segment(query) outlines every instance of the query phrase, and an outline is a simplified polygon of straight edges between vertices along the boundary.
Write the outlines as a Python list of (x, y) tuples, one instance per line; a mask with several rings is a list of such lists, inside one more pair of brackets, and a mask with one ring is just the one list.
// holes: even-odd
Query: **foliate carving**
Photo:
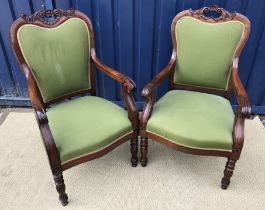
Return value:
[[(191, 8), (190, 11), (191, 15), (199, 19), (203, 19), (206, 20), (211, 19), (217, 22), (220, 21), (233, 20), (236, 15), (236, 13), (231, 13), (227, 11), (223, 8), (219, 7), (216, 5), (211, 5), (213, 6), (205, 7), (204, 7), (198, 10), (194, 11)], [(220, 16), (218, 17), (208, 16), (206, 15), (210, 13), (215, 13)]]
[[(62, 10), (58, 9), (53, 10), (39, 11), (36, 12), (32, 15), (28, 15), (22, 14), (21, 17), (28, 23), (33, 23), (36, 21), (40, 21), (45, 24), (50, 25), (52, 25), (56, 23), (60, 20), (60, 18), (64, 16), (67, 17), (71, 17), (75, 14), (74, 13), (75, 10), (73, 8), (67, 11)], [(48, 21), (48, 18), (52, 18), (50, 17), (54, 17), (54, 20), (52, 21)]]

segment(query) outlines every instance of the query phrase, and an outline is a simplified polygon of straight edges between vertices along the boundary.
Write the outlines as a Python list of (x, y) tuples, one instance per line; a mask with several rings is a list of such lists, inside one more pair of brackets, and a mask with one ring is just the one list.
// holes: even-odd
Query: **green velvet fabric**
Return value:
[(47, 111), (47, 114), (51, 131), (60, 154), (61, 161), (64, 163), (70, 160), (102, 149), (124, 135), (132, 131), (132, 126), (127, 116), (127, 112), (118, 106), (102, 98), (91, 96), (86, 96), (62, 103), (54, 106)]
[(231, 21), (223, 23), (205, 23), (189, 16), (181, 18), (177, 23), (175, 30), (177, 42), (177, 53), (176, 72), (174, 80), (175, 83), (188, 84), (192, 85), (222, 89), (227, 89), (227, 83), (230, 73), (230, 67), (234, 53), (241, 38), (244, 29), (242, 23), (238, 21)]
[(163, 137), (174, 143), (192, 148), (216, 150), (231, 150), (233, 141), (232, 138), (232, 134), (234, 114), (229, 101), (226, 99), (219, 96), (203, 93), (180, 90), (173, 90), (164, 95), (154, 106), (152, 115), (147, 124), (147, 131), (148, 131)]
[(44, 102), (51, 100), (69, 93), (75, 92), (76, 91), (90, 88), (89, 69), (89, 58), (90, 54), (89, 39), (89, 33), (85, 22), (77, 18), (71, 18), (58, 27), (52, 29), (40, 27), (29, 24), (22, 26), (18, 32), (18, 38), (21, 50), (26, 60), (32, 71), (42, 95)]

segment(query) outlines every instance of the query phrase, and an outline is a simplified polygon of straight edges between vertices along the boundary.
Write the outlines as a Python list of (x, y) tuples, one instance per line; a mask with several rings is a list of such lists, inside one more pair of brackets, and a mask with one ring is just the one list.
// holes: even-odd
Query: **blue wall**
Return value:
[[(250, 97), (254, 113), (265, 113), (265, 31), (265, 1), (257, 0), (89, 0), (46, 0), (46, 7), (66, 9), (73, 7), (87, 14), (92, 21), (95, 33), (97, 54), (104, 63), (133, 78), (137, 85), (136, 100), (141, 103), (140, 92), (146, 83), (166, 65), (170, 57), (172, 45), (170, 35), (170, 27), (173, 17), (182, 10), (191, 8), (195, 9), (213, 4), (217, 4), (231, 11), (236, 11), (244, 14), (251, 20), (251, 35), (246, 47), (241, 57), (239, 67), (240, 75)], [(26, 86), (23, 76), (20, 71), (10, 48), (8, 37), (8, 30), (13, 20), (17, 18), (20, 13), (30, 14), (37, 9), (42, 9), (40, 0), (23, 1), (21, 0), (1, 2), (0, 12), (1, 16), (0, 21), (0, 43), (1, 47), (0, 52), (0, 104), (17, 105), (28, 105)], [(119, 86), (115, 82), (99, 72), (98, 73), (97, 81), (99, 95), (104, 97), (110, 100), (120, 102), (121, 98)], [(157, 92), (157, 97), (159, 97), (167, 90), (167, 80), (159, 88)]]

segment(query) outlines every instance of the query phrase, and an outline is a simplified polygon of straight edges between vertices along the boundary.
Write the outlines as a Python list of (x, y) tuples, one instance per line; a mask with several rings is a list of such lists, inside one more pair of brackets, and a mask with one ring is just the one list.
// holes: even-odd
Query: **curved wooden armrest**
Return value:
[(26, 65), (22, 65), (22, 67), (25, 73), (28, 82), (29, 90), (29, 95), (31, 100), (32, 106), (35, 110), (35, 114), (38, 124), (46, 150), (50, 163), (50, 164), (52, 171), (56, 171), (60, 169), (61, 169), (61, 163), (57, 148), (52, 135), (50, 128), (48, 124), (48, 119), (45, 110), (43, 102), (39, 92), (38, 91), (37, 85), (33, 78), (33, 76), (31, 72), (27, 67)]
[(157, 86), (168, 76), (169, 76), (175, 65), (176, 59), (176, 53), (177, 52), (173, 51), (171, 58), (169, 62), (166, 67), (159, 72), (143, 89), (141, 93), (141, 96), (145, 99), (152, 94)]
[(132, 79), (105, 65), (97, 58), (94, 47), (91, 50), (91, 57), (92, 61), (95, 65), (95, 67), (99, 69), (101, 71), (121, 84), (122, 84), (122, 91), (123, 99), (128, 111), (128, 117), (132, 124), (134, 131), (135, 134), (138, 134), (139, 125), (139, 115), (138, 111), (133, 95), (134, 89), (135, 91), (136, 86)]
[(245, 89), (240, 79), (238, 72), (238, 58), (233, 59), (233, 60), (231, 76), (232, 76), (232, 83), (233, 89), (235, 93), (238, 104), (237, 112), (236, 112), (234, 120), (233, 131), (233, 153), (232, 155), (234, 159), (239, 159), (243, 145), (244, 141), (244, 129), (245, 119), (250, 117), (251, 113), (251, 108), (247, 94)]
[(133, 91), (134, 90), (136, 86), (132, 79), (129, 78), (117, 71), (105, 65), (98, 59), (96, 55), (95, 50), (93, 47), (91, 50), (91, 55), (92, 61), (98, 69), (107, 75), (121, 84), (125, 87), (128, 93)]
[(48, 119), (46, 114), (44, 110), (37, 110), (35, 109), (36, 118), (38, 122), (39, 127), (41, 132), (42, 137), (50, 163), (51, 167), (51, 170), (54, 171), (61, 170), (61, 163), (57, 148), (49, 126), (48, 123)]
[(238, 58), (236, 58), (233, 60), (232, 73), (232, 83), (233, 87), (236, 97), (239, 106), (238, 110), (238, 114), (242, 117), (245, 118), (249, 118), (251, 114), (251, 108), (247, 93), (240, 79), (238, 72)]
[(29, 94), (32, 106), (34, 108), (35, 114), (38, 124), (42, 137), (45, 148), (50, 162), (51, 169), (53, 172), (59, 170), (61, 170), (61, 163), (57, 148), (52, 135), (50, 128), (48, 124), (48, 120), (47, 116), (45, 112), (45, 107), (37, 87), (37, 85), (34, 79), (32, 74), (27, 65), (22, 63), (21, 67), (27, 79), (29, 90)]
[(144, 99), (146, 103), (142, 113), (141, 112), (140, 121), (140, 132), (145, 130), (146, 128), (147, 122), (150, 117), (152, 113), (154, 103), (155, 99), (155, 90), (158, 85), (168, 76), (170, 75), (170, 74), (173, 70), (175, 66), (176, 60), (176, 53), (173, 49), (173, 52), (170, 60), (166, 67), (151, 80), (143, 89), (141, 93), (141, 95)]

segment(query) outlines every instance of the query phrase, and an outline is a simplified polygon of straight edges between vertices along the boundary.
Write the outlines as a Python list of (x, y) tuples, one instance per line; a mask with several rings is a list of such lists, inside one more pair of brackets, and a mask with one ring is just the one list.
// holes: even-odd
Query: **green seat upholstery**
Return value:
[(231, 151), (233, 142), (232, 135), (234, 114), (229, 101), (226, 99), (219, 96), (204, 93), (181, 90), (174, 90), (166, 93), (154, 106), (153, 112), (147, 124), (147, 131), (160, 136), (174, 143), (191, 148), (215, 150), (227, 151)]
[(93, 96), (87, 96), (68, 101), (54, 106), (47, 110), (47, 114), (51, 131), (61, 158), (62, 163), (65, 163), (73, 159), (101, 150), (115, 141), (122, 136), (132, 132), (132, 126), (127, 116), (127, 112), (118, 106), (104, 99)]
[(206, 23), (192, 17), (186, 16), (177, 21), (175, 30), (177, 45), (177, 53), (176, 72), (174, 78), (174, 83), (187, 84), (204, 87), (208, 87), (220, 89), (227, 89), (230, 73), (230, 66), (232, 62), (232, 59), (240, 41), (244, 30), (243, 24), (239, 21), (230, 21), (223, 23)]
[(79, 18), (71, 18), (55, 28), (46, 28), (30, 24), (23, 25), (19, 30), (17, 34), (18, 39), (21, 50), (26, 61), (32, 72), (41, 93), (44, 102), (48, 102), (59, 97), (82, 90), (90, 89), (89, 67), (90, 55), (89, 31), (85, 22)]

